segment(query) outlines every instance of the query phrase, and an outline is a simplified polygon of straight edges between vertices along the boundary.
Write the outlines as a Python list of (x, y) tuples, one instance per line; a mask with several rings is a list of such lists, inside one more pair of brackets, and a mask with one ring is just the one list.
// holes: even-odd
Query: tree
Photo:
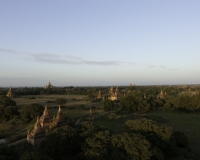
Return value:
[(12, 100), (5, 96), (0, 96), (0, 105), (2, 105), (6, 107), (7, 106), (16, 106), (16, 102)]
[(103, 106), (103, 110), (106, 111), (112, 110), (114, 107), (114, 102), (112, 100), (106, 99), (105, 101), (104, 99)]
[(145, 99), (143, 94), (137, 93), (133, 93), (131, 94), (130, 94), (126, 96), (123, 98), (122, 99), (120, 103), (120, 106), (122, 110), (125, 110), (137, 112), (145, 112), (149, 110), (150, 108), (150, 104), (149, 104), (147, 99)]
[(63, 98), (59, 98), (55, 100), (55, 103), (59, 105), (63, 105), (63, 104), (67, 103), (67, 99)]
[(22, 108), (21, 113), (22, 114), (20, 114), (23, 121), (27, 122), (31, 121), (31, 120), (36, 118), (37, 117), (42, 115), (43, 111), (43, 106), (39, 104), (35, 103), (28, 105)]
[(12, 118), (13, 116), (18, 115), (18, 109), (16, 105), (16, 102), (12, 100), (5, 96), (0, 96), (0, 119), (8, 120)]
[(160, 125), (155, 122), (151, 120), (149, 120), (145, 118), (140, 118), (142, 119), (130, 120), (126, 121), (125, 124), (128, 129), (135, 131), (139, 131), (151, 134), (153, 133), (157, 135), (159, 137), (164, 140), (166, 139), (169, 140), (173, 133), (173, 131), (171, 127), (163, 126), (165, 125)]
[(198, 97), (197, 99), (198, 95), (194, 95), (184, 94), (180, 96), (179, 95), (177, 102), (177, 107), (182, 110), (185, 111), (194, 111), (198, 109), (199, 107), (199, 103), (198, 105), (199, 100)]
[(39, 144), (38, 149), (39, 150), (40, 150), (43, 155), (47, 155), (51, 157), (53, 159), (63, 159), (67, 157), (72, 159), (72, 157), (77, 156), (80, 152), (80, 148), (77, 135), (75, 131), (75, 129), (68, 125), (67, 126), (61, 127), (54, 129), (51, 133), (50, 131), (46, 137), (45, 136), (45, 141), (43, 141)]
[(14, 117), (14, 116), (19, 114), (17, 106), (9, 106), (5, 107), (5, 109), (4, 116), (8, 119), (10, 119)]
[(109, 159), (109, 155), (111, 152), (110, 153), (111, 147), (111, 142), (110, 144), (111, 139), (111, 135), (109, 131), (107, 130), (105, 131), (100, 131), (96, 133), (91, 137), (86, 138), (86, 142), (84, 147), (82, 149), (86, 158), (93, 159), (103, 160), (104, 159)]
[[(112, 143), (115, 148), (116, 146), (117, 151), (116, 152), (117, 156), (121, 158), (118, 159), (135, 160), (147, 160), (156, 155), (154, 154), (156, 153), (151, 145), (151, 142), (150, 142), (143, 136), (139, 134), (131, 133), (122, 133), (124, 134), (120, 134), (114, 135), (112, 137)], [(162, 156), (160, 156), (160, 159), (163, 159)]]

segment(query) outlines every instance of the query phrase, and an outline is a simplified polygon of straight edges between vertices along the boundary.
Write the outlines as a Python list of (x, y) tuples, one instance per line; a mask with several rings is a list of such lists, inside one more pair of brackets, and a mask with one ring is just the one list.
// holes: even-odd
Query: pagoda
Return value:
[(27, 142), (32, 145), (34, 146), (38, 144), (44, 139), (45, 135), (45, 131), (43, 130), (39, 121), (39, 117), (38, 117), (36, 122), (34, 126), (34, 129), (30, 132), (28, 132), (27, 137)]
[(49, 80), (48, 84), (44, 87), (46, 89), (50, 89), (54, 88), (54, 87)]
[(46, 130), (47, 129), (49, 128), (50, 123), (52, 120), (52, 119), (49, 114), (48, 112), (47, 105), (46, 106), (44, 110), (43, 114), (40, 118), (40, 122), (42, 129)]
[(10, 87), (6, 95), (8, 98), (13, 98), (14, 96), (12, 89), (12, 87)]

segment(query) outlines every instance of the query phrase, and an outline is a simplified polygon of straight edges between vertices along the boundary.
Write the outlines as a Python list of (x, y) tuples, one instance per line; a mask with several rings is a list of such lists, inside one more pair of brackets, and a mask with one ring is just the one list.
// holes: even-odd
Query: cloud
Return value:
[[(127, 65), (131, 66), (136, 65), (136, 63), (132, 62), (116, 61), (103, 60), (105, 61), (92, 60), (84, 59), (85, 58), (69, 55), (61, 55), (49, 53), (34, 53), (22, 51), (20, 51), (9, 49), (0, 48), (0, 52), (4, 52), (12, 54), (19, 54), (27, 56), (24, 58), (37, 62), (41, 62), (55, 64), (77, 64), (90, 65), (109, 66), (116, 66)], [(137, 64), (138, 65), (145, 66), (150, 69), (157, 68), (174, 71), (175, 70), (179, 70), (177, 69), (169, 68), (165, 66), (161, 65), (154, 65), (150, 64), (146, 65)]]
[(145, 66), (149, 69), (156, 68), (158, 68), (166, 70), (177, 70), (179, 69), (167, 68), (166, 66), (160, 65), (155, 65), (150, 64), (146, 65), (142, 65)]
[(116, 66), (123, 65), (134, 65), (136, 64), (132, 62), (114, 61), (103, 61), (91, 60), (83, 59), (83, 58), (70, 55), (60, 55), (49, 53), (33, 53), (21, 51), (19, 51), (8, 49), (0, 48), (0, 52), (4, 52), (14, 54), (19, 54), (29, 56), (25, 58), (27, 59), (38, 62), (52, 63), (59, 64), (77, 64), (94, 65), (98, 65), (105, 66), (112, 65)]

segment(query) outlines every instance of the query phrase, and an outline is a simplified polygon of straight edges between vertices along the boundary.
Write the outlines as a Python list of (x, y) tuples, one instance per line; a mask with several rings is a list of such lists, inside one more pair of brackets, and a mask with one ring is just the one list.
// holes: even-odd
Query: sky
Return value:
[(116, 86), (133, 84), (138, 85), (165, 85), (188, 84), (200, 84), (200, 19), (200, 0), (194, 0), (104, 0), (61, 0), (57, 1), (51, 0), (29, 0), (0, 0), (0, 87), (26, 87), (45, 86), (49, 81), (55, 86)]

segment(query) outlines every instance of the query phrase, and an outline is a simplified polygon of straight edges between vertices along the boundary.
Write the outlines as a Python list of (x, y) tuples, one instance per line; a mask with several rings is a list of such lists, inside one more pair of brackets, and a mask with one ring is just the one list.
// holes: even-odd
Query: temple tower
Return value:
[(12, 89), (12, 87), (10, 87), (6, 95), (8, 98), (13, 98), (14, 96)]
[(34, 146), (38, 144), (44, 139), (45, 133), (45, 132), (42, 128), (39, 121), (39, 117), (38, 117), (36, 122), (34, 126), (34, 129), (30, 132), (28, 132), (27, 137), (27, 142)]
[(66, 120), (64, 119), (63, 112), (61, 110), (60, 104), (59, 107), (57, 114), (50, 124), (49, 129), (50, 130), (51, 130), (57, 127), (63, 126), (68, 124)]
[(49, 114), (48, 112), (47, 105), (46, 105), (42, 116), (40, 118), (40, 122), (42, 129), (44, 129), (45, 130), (49, 128), (50, 123), (52, 119)]
[(102, 94), (101, 96), (101, 91), (99, 90), (98, 94), (97, 99), (103, 99)]

